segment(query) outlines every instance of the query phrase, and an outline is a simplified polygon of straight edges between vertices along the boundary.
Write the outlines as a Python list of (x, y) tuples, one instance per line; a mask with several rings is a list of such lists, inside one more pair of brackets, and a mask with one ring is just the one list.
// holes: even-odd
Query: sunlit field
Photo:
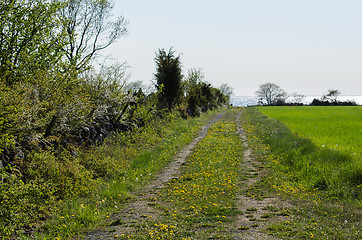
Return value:
[(297, 207), (292, 210), (293, 221), (277, 224), (271, 223), (268, 228), (269, 233), (288, 239), (312, 238), (319, 239), (360, 239), (359, 223), (361, 218), (362, 182), (361, 144), (360, 139), (362, 127), (362, 107), (292, 107), (269, 107), (247, 108), (243, 115), (245, 131), (248, 137), (249, 146), (253, 151), (254, 158), (262, 160), (270, 175), (259, 186), (267, 186), (283, 197), (295, 201)]
[(284, 176), (288, 175), (290, 178), (290, 184), (297, 184), (308, 190), (316, 190), (329, 196), (336, 199), (355, 200), (360, 201), (361, 197), (362, 181), (362, 164), (361, 160), (362, 150), (362, 145), (360, 138), (362, 131), (362, 107), (260, 107), (258, 108), (252, 108), (247, 111), (250, 119), (250, 125), (246, 128), (263, 141), (276, 157), (274, 164), (275, 171), (282, 171)]
[(296, 134), (309, 139), (318, 147), (322, 148), (326, 148), (347, 154), (361, 160), (362, 152), (362, 143), (361, 139), (362, 133), (362, 107), (358, 106), (354, 107), (342, 107), (338, 106), (334, 107), (314, 107), (304, 106), (302, 107), (264, 107), (258, 108), (262, 113), (270, 117), (278, 120), (282, 122)]

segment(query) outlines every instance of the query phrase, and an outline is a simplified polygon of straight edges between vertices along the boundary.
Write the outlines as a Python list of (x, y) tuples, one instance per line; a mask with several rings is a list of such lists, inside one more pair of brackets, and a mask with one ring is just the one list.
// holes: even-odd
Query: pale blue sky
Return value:
[(116, 0), (114, 13), (123, 15), (129, 22), (129, 35), (120, 39), (106, 51), (120, 62), (127, 61), (130, 67), (131, 81), (141, 80), (148, 85), (152, 79), (155, 72), (155, 52), (160, 48), (168, 49), (172, 46), (176, 52), (180, 54), (185, 76), (189, 68), (202, 68), (208, 82), (217, 87), (222, 83), (227, 83), (233, 88), (236, 95), (253, 96), (261, 83), (270, 82), (277, 84), (289, 93), (295, 92), (307, 95), (323, 95), (331, 88), (340, 90), (343, 95), (362, 95), (362, 0), (230, 0), (184, 0), (180, 1), (162, 0)]

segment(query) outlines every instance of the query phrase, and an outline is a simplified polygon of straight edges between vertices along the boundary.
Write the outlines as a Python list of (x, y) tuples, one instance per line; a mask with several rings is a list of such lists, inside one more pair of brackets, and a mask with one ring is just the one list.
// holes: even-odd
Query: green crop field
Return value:
[(295, 133), (302, 137), (310, 139), (317, 147), (326, 148), (347, 154), (361, 160), (362, 152), (362, 143), (361, 139), (362, 133), (362, 107), (358, 106), (354, 107), (342, 107), (338, 106), (334, 107), (315, 107), (303, 106), (301, 107), (263, 107), (259, 109), (262, 113), (283, 123)]
[(249, 130), (258, 136), (266, 147), (271, 149), (273, 156), (273, 167), (277, 175), (287, 176), (290, 187), (299, 187), (308, 191), (317, 191), (334, 199), (360, 202), (362, 195), (362, 142), (360, 141), (362, 133), (362, 107), (312, 107), (304, 106), (294, 107), (268, 107), (248, 108), (248, 113), (251, 125)]
[(282, 223), (270, 223), (267, 229), (271, 234), (288, 239), (304, 239), (308, 238), (323, 239), (361, 239), (360, 226), (362, 199), (362, 144), (360, 140), (362, 132), (362, 107), (325, 107), (293, 106), (291, 107), (252, 107), (246, 108), (243, 114), (244, 123), (243, 128), (248, 137), (248, 143), (253, 153), (254, 158), (261, 159), (268, 172), (264, 180), (251, 191), (255, 195), (262, 193), (264, 188), (271, 189), (284, 198), (294, 200), (297, 207), (290, 210), (293, 221)]

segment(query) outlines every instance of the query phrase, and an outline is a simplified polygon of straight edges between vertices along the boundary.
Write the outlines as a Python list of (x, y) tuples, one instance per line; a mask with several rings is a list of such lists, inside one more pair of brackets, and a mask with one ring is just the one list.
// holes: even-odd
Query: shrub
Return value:
[(17, 231), (21, 229), (28, 229), (30, 224), (34, 222), (45, 218), (50, 215), (55, 208), (55, 198), (54, 194), (56, 190), (54, 186), (51, 182), (48, 182), (44, 179), (34, 179), (30, 181), (24, 182), (21, 175), (16, 169), (11, 169), (8, 165), (6, 173), (4, 168), (2, 171), (2, 175), (6, 181), (1, 185), (0, 192), (0, 206), (1, 204), (0, 213), (0, 236), (6, 239), (13, 235)]
[(94, 190), (97, 182), (93, 178), (92, 174), (80, 164), (78, 160), (71, 156), (69, 152), (64, 149), (59, 157), (57, 157), (52, 153), (44, 151), (40, 152), (34, 151), (28, 157), (29, 165), (28, 163), (27, 178), (40, 182), (44, 181), (51, 185), (54, 190), (54, 196), (58, 199), (64, 199), (76, 195), (83, 195), (88, 193), (92, 190)]

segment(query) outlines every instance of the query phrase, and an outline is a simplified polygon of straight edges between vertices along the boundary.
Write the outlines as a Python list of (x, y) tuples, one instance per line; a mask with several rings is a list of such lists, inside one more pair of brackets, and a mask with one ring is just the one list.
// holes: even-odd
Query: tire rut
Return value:
[(156, 198), (157, 200), (158, 193), (165, 185), (168, 182), (174, 178), (178, 177), (180, 173), (180, 168), (185, 162), (187, 157), (192, 153), (192, 149), (205, 137), (211, 125), (218, 121), (226, 113), (224, 112), (220, 114), (209, 123), (203, 127), (198, 137), (194, 139), (191, 143), (183, 147), (164, 170), (159, 173), (153, 182), (141, 190), (137, 192), (134, 200), (126, 205), (121, 211), (111, 216), (108, 225), (89, 233), (87, 236), (81, 239), (94, 240), (114, 239), (115, 235), (121, 236), (123, 234), (136, 234), (137, 230), (134, 224), (138, 225), (149, 218), (155, 219), (161, 214), (160, 210), (153, 206)]
[(238, 209), (242, 214), (238, 216), (237, 215), (236, 224), (238, 228), (237, 233), (234, 238), (236, 240), (242, 240), (251, 239), (255, 240), (260, 239), (266, 240), (271, 239), (278, 239), (265, 233), (265, 229), (268, 223), (273, 222), (285, 221), (288, 220), (288, 216), (280, 216), (276, 214), (276, 211), (289, 208), (291, 205), (287, 201), (277, 197), (265, 196), (260, 198), (253, 196), (249, 196), (247, 193), (248, 190), (253, 188), (254, 185), (262, 179), (263, 171), (261, 167), (262, 163), (258, 160), (253, 158), (252, 151), (248, 145), (248, 139), (240, 123), (241, 111), (240, 111), (236, 118), (238, 129), (238, 133), (243, 141), (244, 143), (244, 158), (241, 166), (245, 175), (241, 183), (241, 188), (238, 197)]

